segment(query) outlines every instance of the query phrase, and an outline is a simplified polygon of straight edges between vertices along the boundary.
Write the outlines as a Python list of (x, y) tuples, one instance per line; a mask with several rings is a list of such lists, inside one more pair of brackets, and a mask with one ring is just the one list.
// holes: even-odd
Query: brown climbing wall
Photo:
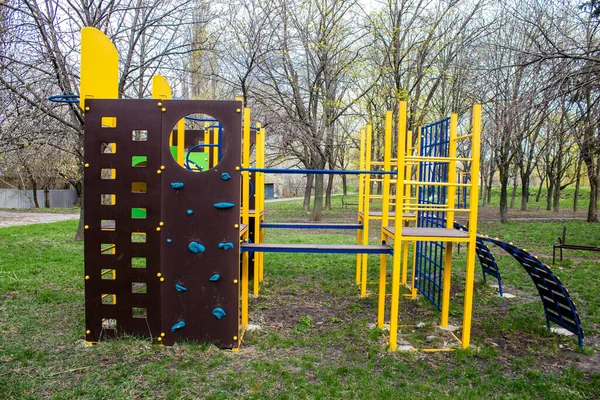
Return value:
[[(95, 342), (105, 337), (132, 334), (151, 337), (165, 344), (171, 344), (179, 340), (193, 340), (215, 342), (224, 347), (237, 347), (239, 288), (239, 233), (235, 226), (239, 223), (240, 173), (234, 169), (240, 164), (241, 116), (239, 102), (198, 101), (165, 101), (159, 107), (156, 100), (88, 100), (86, 104), (85, 159), (85, 218), (86, 340)], [(215, 168), (201, 173), (187, 171), (176, 163), (169, 150), (169, 136), (178, 119), (193, 113), (203, 113), (216, 117), (223, 125), (223, 159)], [(205, 247), (205, 252), (193, 253), (187, 248), (192, 241)], [(214, 203), (233, 203), (231, 208), (217, 209)], [(219, 248), (219, 243), (231, 242), (233, 248), (226, 250)], [(173, 190), (171, 182), (183, 182), (183, 188)], [(185, 327), (171, 331), (175, 324), (185, 321)], [(223, 180), (223, 172), (229, 173), (230, 179)], [(218, 274), (218, 281), (209, 279)]]

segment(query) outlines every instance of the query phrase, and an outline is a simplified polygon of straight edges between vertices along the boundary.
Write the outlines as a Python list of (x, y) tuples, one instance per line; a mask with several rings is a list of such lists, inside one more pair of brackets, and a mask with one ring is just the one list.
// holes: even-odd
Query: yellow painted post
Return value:
[[(255, 172), (254, 179), (254, 243), (260, 243), (260, 227), (261, 223), (260, 216), (260, 200), (263, 195), (263, 187), (261, 183), (260, 172)], [(254, 254), (253, 285), (253, 291), (256, 296), (259, 294), (259, 277), (260, 273), (259, 258), (259, 254), (258, 252)], [(257, 126), (255, 143), (255, 165), (257, 169), (260, 164), (260, 144), (262, 132), (261, 124), (257, 122), (256, 125)]]
[[(381, 254), (380, 259), (380, 268), (378, 302), (378, 318), (377, 323), (379, 328), (384, 328), (385, 310), (385, 306), (386, 284), (387, 283), (386, 274), (387, 254)], [(391, 171), (391, 166), (392, 129), (392, 112), (387, 110), (385, 118), (384, 147), (384, 171)], [(388, 237), (384, 233), (383, 228), (388, 226), (389, 222), (390, 194), (390, 175), (385, 173), (383, 185), (382, 216), (382, 221), (381, 242), (385, 241)]]
[[(265, 151), (266, 131), (261, 126), (259, 139), (257, 141), (257, 147), (260, 156), (257, 162), (258, 168), (265, 168)], [(260, 181), (261, 194), (258, 200), (258, 217), (261, 223), (264, 221), (265, 197), (264, 184), (265, 186), (265, 172), (259, 173)], [(259, 259), (259, 281), (262, 282), (264, 275), (264, 253), (258, 253)], [(264, 243), (264, 234), (265, 230), (261, 227), (259, 230), (258, 243)]]
[[(242, 328), (248, 326), (248, 267), (248, 252), (242, 252), (242, 283), (241, 287), (242, 293)], [(244, 108), (243, 121), (243, 143), (242, 166), (244, 169), (249, 168), (250, 148), (250, 108)], [(249, 199), (249, 171), (242, 171), (242, 224), (247, 226), (249, 222), (249, 209), (248, 205)], [(248, 229), (241, 239), (243, 242), (247, 241)], [(215, 132), (215, 142), (218, 142), (218, 128)]]
[(177, 161), (180, 165), (184, 166), (185, 148), (185, 119), (182, 118), (178, 121), (177, 126)]
[(398, 169), (396, 199), (395, 230), (394, 249), (392, 273), (392, 294), (390, 316), (390, 350), (395, 351), (397, 347), (398, 318), (400, 291), (400, 265), (402, 237), (402, 227), (403, 225), (402, 216), (404, 200), (404, 178), (405, 170), (404, 166), (406, 142), (406, 120), (407, 104), (404, 100), (399, 103), (398, 126)]
[(462, 348), (465, 349), (469, 347), (472, 315), (473, 291), (474, 280), (475, 258), (477, 230), (478, 200), (478, 190), (480, 159), (481, 112), (481, 105), (477, 104), (473, 106), (472, 129), (472, 140), (471, 183), (469, 205), (470, 209), (469, 222), (469, 242), (467, 252), (467, 260), (463, 319)]
[[(457, 173), (456, 169), (457, 145), (457, 140), (458, 118), (457, 114), (451, 114), (449, 136), (449, 155), (450, 161), (448, 164), (448, 182), (447, 203), (450, 210), (455, 208), (456, 187)], [(446, 242), (444, 269), (442, 295), (441, 326), (444, 328), (448, 326), (450, 301), (451, 281), (452, 255), (452, 242)], [(446, 223), (448, 229), (453, 229), (454, 225), (454, 211), (448, 211), (446, 214)]]
[[(219, 150), (219, 146), (212, 147), (213, 151), (213, 162), (212, 167), (214, 167), (218, 164), (219, 160), (218, 161)], [(219, 131), (218, 127), (214, 128), (213, 129), (213, 144), (218, 145), (220, 145), (219, 140)]]
[(81, 31), (81, 53), (80, 76), (80, 108), (85, 111), (85, 100), (91, 98), (118, 99), (118, 52), (115, 46), (106, 35), (96, 28), (88, 27), (84, 27)]
[[(411, 298), (415, 299), (417, 295), (417, 290), (415, 286), (416, 263), (417, 255), (416, 250), (417, 246), (417, 242), (413, 240), (413, 261), (411, 283)], [(416, 156), (420, 155), (421, 135), (421, 127), (417, 127), (417, 137)], [(416, 162), (416, 172), (417, 181), (420, 173), (420, 163)], [(416, 227), (416, 223), (419, 213), (415, 212), (414, 223)], [(415, 197), (418, 197), (418, 185), (415, 189)]]
[[(169, 84), (165, 77), (161, 75), (154, 75), (152, 78), (152, 99), (166, 100), (171, 99), (172, 92)], [(169, 141), (169, 145), (172, 146), (173, 144), (173, 135), (170, 135)]]
[(448, 328), (449, 316), (450, 292), (451, 284), (452, 255), (452, 242), (446, 242), (443, 278), (442, 304), (441, 317), (441, 328)]
[[(361, 213), (363, 210), (363, 198), (364, 184), (363, 186), (364, 175), (359, 173), (359, 177), (358, 210), (358, 223), (362, 223), (364, 218), (361, 217)], [(365, 130), (361, 128), (360, 133), (359, 160), (359, 170), (364, 170), (365, 150)], [(362, 255), (357, 253), (356, 274), (356, 284), (359, 285), (361, 281), (361, 271)], [(362, 238), (363, 234), (363, 230), (358, 228), (357, 233), (357, 243), (358, 245), (362, 244), (363, 240)]]
[[(364, 199), (363, 210), (364, 214), (363, 221), (363, 245), (369, 245), (369, 228), (370, 188), (370, 183), (371, 175), (367, 173), (364, 178)], [(367, 124), (366, 129), (365, 168), (368, 172), (371, 167), (371, 156), (372, 134), (372, 124)], [(361, 271), (361, 296), (366, 297), (368, 261), (368, 254), (362, 254)]]

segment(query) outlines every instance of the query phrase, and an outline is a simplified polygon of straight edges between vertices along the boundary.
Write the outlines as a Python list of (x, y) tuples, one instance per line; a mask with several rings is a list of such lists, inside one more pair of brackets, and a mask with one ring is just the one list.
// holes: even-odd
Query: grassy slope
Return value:
[[(592, 350), (577, 351), (575, 339), (552, 335), (545, 330), (543, 312), (530, 281), (520, 266), (496, 249), (507, 291), (519, 295), (515, 300), (499, 299), (477, 276), (473, 333), (474, 349), (447, 354), (389, 353), (379, 331), (368, 326), (376, 317), (376, 297), (359, 298), (354, 285), (354, 256), (266, 254), (266, 278), (260, 297), (251, 300), (251, 321), (261, 324), (263, 329), (246, 333), (243, 349), (238, 354), (220, 350), (210, 345), (186, 344), (162, 348), (150, 346), (147, 341), (133, 338), (109, 341), (90, 347), (83, 345), (84, 310), (82, 245), (71, 241), (77, 222), (69, 222), (0, 229), (0, 398), (131, 398), (136, 396), (159, 398), (392, 398), (406, 395), (421, 398), (459, 397), (464, 398), (496, 397), (589, 398), (600, 392), (598, 353)], [(600, 332), (598, 253), (569, 252), (564, 262), (554, 268), (575, 300), (593, 349)], [(560, 232), (561, 223), (540, 222), (499, 224), (493, 222), (480, 224), (480, 231), (516, 242), (547, 261), (551, 254), (551, 239)], [(401, 307), (401, 336), (418, 345), (429, 334), (437, 335), (435, 342), (445, 340), (434, 327), (439, 314), (423, 299), (414, 302), (403, 300)], [(353, 243), (353, 236), (343, 232), (305, 232), (271, 231), (267, 240), (274, 242)], [(269, 204), (268, 220), (305, 220), (296, 203)], [(598, 226), (569, 220), (569, 234), (573, 241), (598, 237)], [(451, 315), (451, 322), (460, 323), (462, 270), (455, 267)], [(329, 220), (352, 220), (353, 210), (340, 210), (336, 202), (336, 210), (328, 215)], [(376, 281), (377, 270), (370, 268), (370, 281)], [(416, 322), (425, 322), (425, 328), (415, 328)], [(465, 256), (462, 250), (456, 261)]]

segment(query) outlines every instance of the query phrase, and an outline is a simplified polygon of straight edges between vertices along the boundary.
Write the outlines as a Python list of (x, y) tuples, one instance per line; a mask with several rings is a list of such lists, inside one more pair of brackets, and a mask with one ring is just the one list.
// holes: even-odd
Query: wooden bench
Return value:
[(555, 237), (553, 245), (553, 265), (555, 262), (555, 257), (556, 249), (560, 249), (560, 261), (564, 260), (563, 259), (563, 252), (562, 254), (563, 249), (573, 250), (577, 250), (592, 251), (600, 252), (600, 246), (588, 245), (575, 245), (566, 243), (566, 232), (567, 228), (563, 227), (562, 237)]
[(343, 208), (349, 206), (357, 206), (360, 205), (356, 202), (357, 203), (349, 202), (346, 198), (346, 196), (343, 196), (342, 199), (342, 206)]

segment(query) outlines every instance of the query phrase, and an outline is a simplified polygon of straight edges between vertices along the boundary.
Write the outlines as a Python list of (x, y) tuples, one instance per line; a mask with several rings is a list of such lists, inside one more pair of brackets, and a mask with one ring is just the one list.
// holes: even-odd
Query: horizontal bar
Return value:
[(293, 229), (297, 228), (300, 229), (345, 229), (350, 230), (363, 229), (363, 225), (359, 224), (325, 224), (303, 223), (261, 223), (261, 228)]
[(456, 141), (465, 139), (470, 138), (474, 137), (473, 136), (472, 134), (467, 134), (465, 135), (456, 137), (455, 139)]
[(240, 246), (240, 252), (247, 252), (251, 251), (256, 252), (273, 252), (296, 253), (322, 253), (339, 254), (343, 253), (348, 254), (392, 254), (392, 247), (385, 245), (331, 245), (287, 244), (264, 244), (242, 243)]
[(298, 169), (276, 168), (242, 168), (242, 171), (259, 172), (279, 174), (330, 174), (349, 175), (372, 174), (370, 175), (383, 174), (396, 175), (398, 171), (383, 171), (361, 170), (328, 170), (306, 169)]
[(406, 184), (424, 186), (445, 186), (466, 187), (471, 187), (474, 185), (471, 183), (460, 183), (438, 182), (431, 182), (423, 181), (409, 180), (405, 180), (404, 183)]
[(464, 161), (472, 161), (472, 159), (470, 158), (454, 157), (444, 157), (422, 156), (407, 156), (406, 159), (407, 161), (430, 162), (441, 162)]

